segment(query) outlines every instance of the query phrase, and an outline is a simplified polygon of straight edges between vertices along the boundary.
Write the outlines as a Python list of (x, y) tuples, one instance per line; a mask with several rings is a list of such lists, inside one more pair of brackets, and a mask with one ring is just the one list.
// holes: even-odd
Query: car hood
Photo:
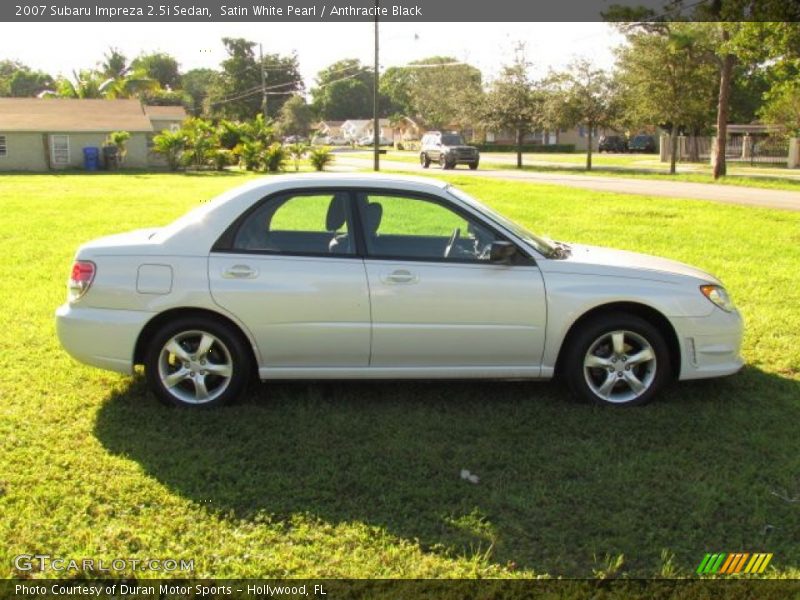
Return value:
[(597, 274), (598, 269), (606, 269), (620, 275), (653, 279), (658, 278), (688, 277), (704, 282), (720, 284), (719, 280), (707, 272), (692, 266), (677, 261), (639, 253), (602, 247), (576, 244), (570, 244), (571, 254), (563, 259), (550, 261), (553, 270), (567, 270)]
[(456, 150), (461, 151), (465, 150), (470, 151), (476, 151), (477, 149), (476, 147), (467, 145), (454, 145), (452, 146), (447, 146), (445, 147), (449, 150)]

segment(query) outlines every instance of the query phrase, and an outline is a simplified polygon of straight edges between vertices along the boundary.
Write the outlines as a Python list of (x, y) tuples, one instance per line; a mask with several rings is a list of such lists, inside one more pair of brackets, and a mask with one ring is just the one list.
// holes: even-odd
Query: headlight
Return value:
[(714, 304), (727, 312), (730, 312), (734, 310), (734, 305), (726, 291), (722, 286), (716, 285), (702, 285), (700, 288), (701, 292)]

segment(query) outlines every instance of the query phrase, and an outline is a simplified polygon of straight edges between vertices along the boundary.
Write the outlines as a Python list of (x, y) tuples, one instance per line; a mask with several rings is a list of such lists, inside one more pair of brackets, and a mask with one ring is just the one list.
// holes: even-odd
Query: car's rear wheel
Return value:
[(425, 153), (421, 153), (420, 156), (420, 163), (423, 168), (428, 168), (430, 165), (431, 161), (427, 154)]
[(166, 325), (156, 333), (149, 346), (145, 362), (145, 372), (148, 384), (153, 393), (164, 403), (184, 407), (209, 407), (222, 405), (233, 401), (244, 391), (251, 371), (251, 356), (241, 338), (230, 326), (214, 320), (184, 319)]
[(563, 364), (563, 372), (568, 386), (575, 396), (601, 405), (628, 406), (643, 404), (653, 399), (669, 378), (671, 370), (668, 348), (661, 332), (649, 322), (636, 316), (619, 313), (599, 315), (585, 323), (569, 342)]

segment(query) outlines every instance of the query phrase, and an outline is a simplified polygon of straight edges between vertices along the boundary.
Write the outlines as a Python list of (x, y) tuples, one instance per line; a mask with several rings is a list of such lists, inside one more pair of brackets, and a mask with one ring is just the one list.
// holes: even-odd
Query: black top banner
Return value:
[(11, 22), (256, 22), (341, 22), (352, 21), (437, 22), (588, 22), (606, 20), (680, 20), (689, 19), (709, 21), (733, 20), (800, 21), (800, 3), (796, 0), (752, 0), (737, 3), (736, 13), (725, 13), (725, 2), (719, 3), (712, 0), (410, 0), (106, 0), (59, 0), (52, 2), (37, 0), (4, 0), (0, 5), (0, 21)]

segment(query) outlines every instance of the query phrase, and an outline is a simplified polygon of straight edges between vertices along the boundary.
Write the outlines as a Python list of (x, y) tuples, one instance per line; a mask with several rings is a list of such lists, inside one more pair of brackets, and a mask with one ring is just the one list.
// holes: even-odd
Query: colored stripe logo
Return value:
[(773, 557), (773, 553), (707, 553), (696, 570), (697, 574), (736, 574), (740, 573), (751, 574), (759, 574), (764, 572)]

